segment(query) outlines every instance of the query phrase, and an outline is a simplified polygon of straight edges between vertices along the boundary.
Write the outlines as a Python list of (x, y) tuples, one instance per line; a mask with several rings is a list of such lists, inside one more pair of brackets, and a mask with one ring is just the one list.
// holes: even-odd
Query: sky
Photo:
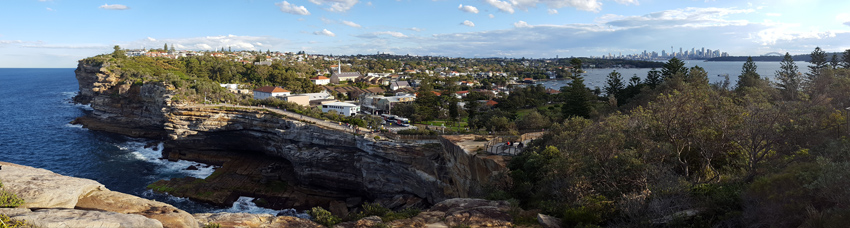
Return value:
[(705, 49), (718, 50), (737, 56), (755, 56), (773, 52), (807, 55), (818, 46), (830, 53), (850, 49), (850, 3), (846, 0), (462, 0), (292, 0), (281, 1), (261, 0), (125, 0), (3, 0), (0, 4), (0, 68), (75, 67), (78, 59), (110, 52), (115, 44), (127, 49), (162, 48), (164, 44), (190, 50), (210, 50), (224, 47), (236, 50), (264, 50), (342, 55), (383, 53), (420, 56), (538, 58), (597, 56), (612, 54), (632, 54), (646, 51)]

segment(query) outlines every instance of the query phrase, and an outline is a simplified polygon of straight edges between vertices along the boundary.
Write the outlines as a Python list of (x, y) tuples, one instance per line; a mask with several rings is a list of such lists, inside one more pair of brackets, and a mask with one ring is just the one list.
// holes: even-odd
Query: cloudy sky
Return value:
[(842, 0), (460, 0), (185, 0), (174, 1), (156, 0), (5, 0), (0, 3), (0, 67), (75, 67), (78, 59), (109, 52), (115, 44), (130, 48), (160, 48), (166, 43), (182, 49), (218, 49), (222, 47), (252, 50), (303, 51), (326, 54), (370, 54), (380, 52), (400, 54), (464, 57), (521, 57), (540, 58), (638, 53), (644, 50), (661, 52), (672, 47), (719, 49), (733, 55), (759, 55), (771, 52), (809, 53), (818, 45), (828, 51), (850, 50), (850, 1)]

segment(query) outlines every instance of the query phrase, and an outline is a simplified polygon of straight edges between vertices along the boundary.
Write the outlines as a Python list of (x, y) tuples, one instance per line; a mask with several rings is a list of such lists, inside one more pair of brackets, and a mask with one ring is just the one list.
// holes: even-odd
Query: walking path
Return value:
[(183, 107), (196, 108), (219, 107), (229, 107), (249, 109), (260, 110), (267, 110), (279, 114), (286, 116), (286, 117), (304, 122), (311, 122), (318, 126), (332, 129), (342, 131), (354, 133), (368, 133), (370, 129), (354, 126), (352, 127), (348, 127), (343, 123), (320, 119), (315, 118), (288, 111), (286, 111), (272, 107), (251, 106), (247, 106), (228, 104), (192, 104), (188, 105), (184, 105)]

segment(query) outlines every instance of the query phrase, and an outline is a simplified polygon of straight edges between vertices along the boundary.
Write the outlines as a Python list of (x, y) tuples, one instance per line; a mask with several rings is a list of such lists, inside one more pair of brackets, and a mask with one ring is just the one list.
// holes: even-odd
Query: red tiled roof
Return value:
[(313, 80), (320, 80), (329, 79), (329, 78), (322, 76), (318, 76), (310, 79)]
[(434, 91), (431, 92), (437, 96), (441, 96), (441, 93)]
[(456, 94), (464, 94), (469, 93), (469, 91), (457, 91)]
[(264, 86), (253, 90), (256, 91), (270, 93), (276, 93), (287, 92), (291, 92), (280, 87), (266, 86)]
[(494, 106), (498, 104), (498, 102), (491, 100), (487, 100), (486, 104), (489, 106)]

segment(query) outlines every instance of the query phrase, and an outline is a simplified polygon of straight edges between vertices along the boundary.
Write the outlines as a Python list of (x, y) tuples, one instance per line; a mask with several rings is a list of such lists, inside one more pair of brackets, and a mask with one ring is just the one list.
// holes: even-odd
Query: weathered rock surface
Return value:
[(561, 225), (562, 221), (558, 218), (542, 214), (538, 214), (537, 219), (541, 226), (545, 228), (561, 228)]
[(4, 185), (4, 189), (9, 192), (13, 193), (25, 200), (25, 204), (20, 207), (25, 208), (74, 208), (81, 197), (91, 192), (106, 189), (103, 185), (95, 181), (87, 179), (64, 176), (48, 170), (19, 165), (5, 162), (0, 162), (0, 166), (4, 167), (0, 171), (0, 180)]
[(146, 83), (139, 85), (132, 81), (126, 81), (122, 78), (120, 69), (116, 68), (114, 72), (109, 70), (109, 65), (101, 67), (80, 63), (75, 71), (80, 90), (74, 101), (81, 104), (90, 104), (93, 110), (91, 115), (78, 118), (71, 123), (81, 124), (90, 129), (119, 133), (133, 137), (162, 138), (166, 135), (163, 129), (165, 107), (169, 107), (173, 95), (172, 86), (161, 83)]
[(40, 209), (25, 213), (17, 213), (9, 217), (16, 220), (25, 220), (27, 224), (33, 225), (35, 227), (54, 228), (76, 227), (99, 228), (130, 228), (147, 227), (151, 228), (164, 227), (159, 221), (139, 215), (116, 213), (117, 212), (65, 209)]
[(259, 214), (237, 213), (201, 213), (193, 215), (197, 221), (199, 226), (203, 226), (209, 224), (218, 224), (222, 227), (258, 228), (282, 227), (293, 228), (321, 228), (322, 226), (310, 220), (300, 218), (287, 216), (274, 216), (270, 214)]
[[(319, 204), (301, 203), (304, 207), (317, 206), (329, 207), (330, 202), (341, 201), (354, 197), (362, 197), (369, 200), (391, 199), (397, 195), (415, 196), (424, 200), (420, 203), (413, 199), (405, 199), (404, 207), (418, 204), (425, 205), (456, 197), (472, 197), (480, 195), (483, 187), (504, 180), (498, 174), (507, 171), (503, 157), (481, 155), (472, 150), (460, 147), (455, 144), (473, 136), (448, 136), (436, 143), (426, 144), (384, 141), (320, 127), (258, 110), (224, 109), (175, 105), (171, 103), (172, 89), (170, 85), (159, 83), (138, 83), (123, 79), (119, 68), (111, 66), (94, 66), (81, 62), (76, 70), (80, 91), (75, 102), (92, 105), (93, 112), (74, 121), (90, 129), (100, 130), (137, 137), (165, 139), (163, 156), (169, 159), (186, 159), (220, 165), (232, 160), (233, 156), (222, 156), (224, 152), (244, 155), (263, 154), (277, 158), (290, 165), (293, 179), (288, 185), (346, 193), (333, 200), (318, 200)], [(187, 196), (193, 199), (227, 204), (235, 200), (234, 194), (251, 194), (237, 189), (227, 193), (195, 191)], [(246, 178), (251, 181), (265, 182), (276, 177), (260, 175)]]
[(512, 218), (509, 213), (510, 205), (507, 201), (492, 201), (480, 199), (456, 198), (443, 201), (433, 206), (430, 210), (435, 211), (444, 212), (445, 216), (443, 219), (446, 225), (453, 227), (453, 226), (466, 225), (472, 227), (512, 227)]
[[(141, 227), (139, 226), (123, 226), (129, 224), (141, 224), (131, 216), (122, 216), (126, 215), (137, 215), (143, 218), (147, 217), (155, 220), (160, 227), (198, 227), (193, 217), (186, 212), (167, 204), (137, 197), (132, 195), (111, 191), (101, 184), (92, 180), (60, 175), (47, 170), (3, 162), (0, 162), (0, 179), (3, 183), (4, 190), (17, 195), (26, 201), (22, 208), (71, 209), (77, 208), (82, 210), (52, 210), (46, 211), (38, 210), (26, 214), (29, 218), (44, 219), (54, 215), (58, 217), (79, 215), (85, 218), (79, 222), (95, 219), (103, 219), (111, 223), (104, 223), (103, 227), (123, 227)], [(85, 227), (91, 223), (80, 223), (76, 220), (71, 220), (75, 222), (66, 224), (79, 224), (70, 227)], [(62, 223), (40, 223), (47, 227), (54, 227)], [(104, 211), (117, 213), (122, 215), (96, 213)], [(63, 221), (60, 219), (43, 221)]]
[(185, 228), (197, 227), (194, 217), (190, 214), (171, 205), (138, 197), (124, 193), (109, 191), (95, 191), (81, 198), (76, 206), (77, 208), (109, 211), (127, 214), (137, 214), (160, 221), (164, 227)]

